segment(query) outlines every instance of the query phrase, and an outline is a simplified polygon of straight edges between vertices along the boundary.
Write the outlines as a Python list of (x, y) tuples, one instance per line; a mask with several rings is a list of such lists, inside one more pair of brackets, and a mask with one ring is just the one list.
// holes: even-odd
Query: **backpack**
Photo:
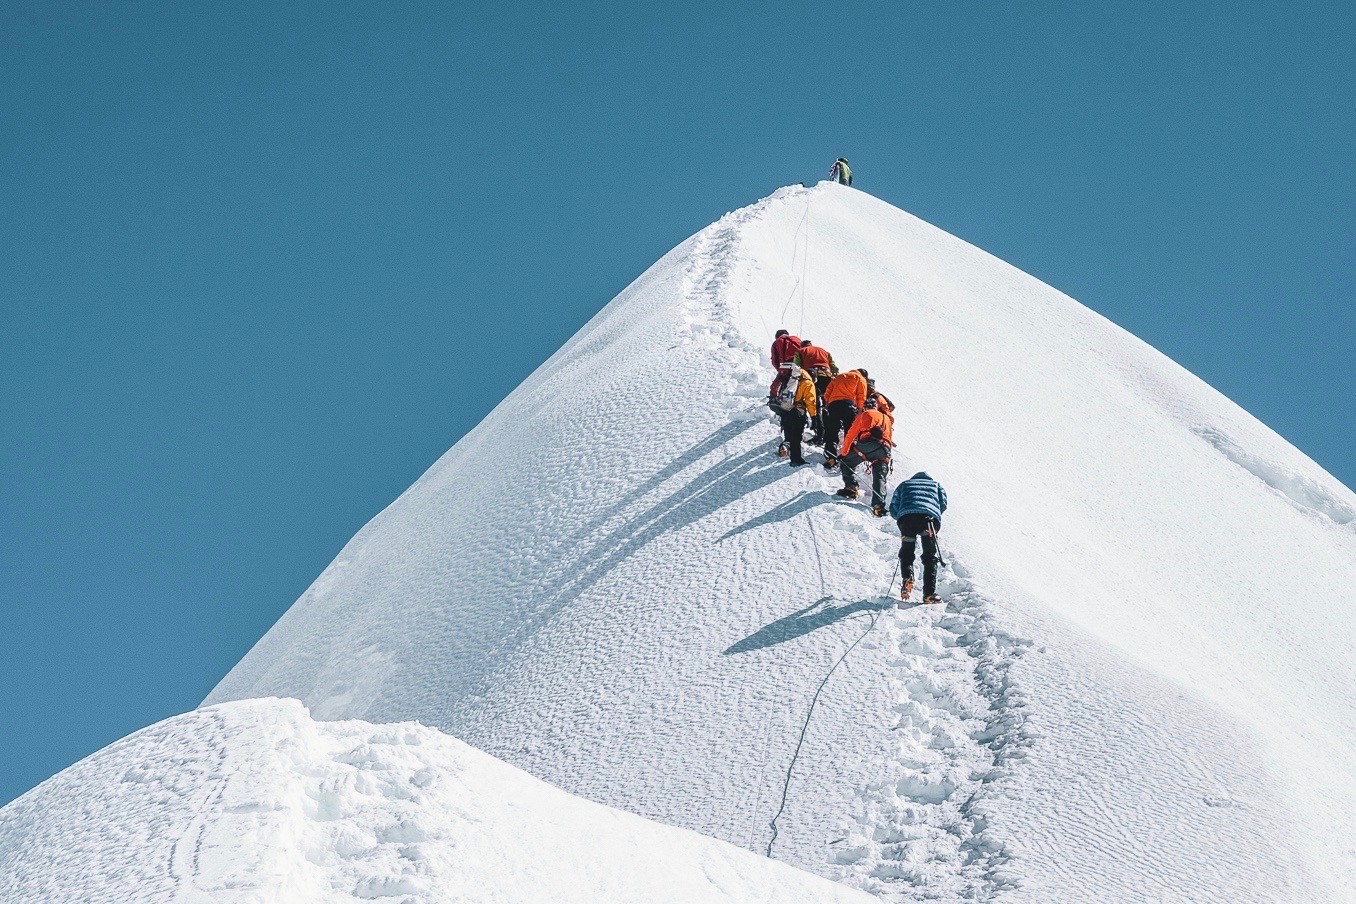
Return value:
[(790, 368), (790, 373), (776, 400), (777, 409), (784, 412), (791, 412), (795, 406), (795, 399), (802, 375), (799, 368), (792, 364)]

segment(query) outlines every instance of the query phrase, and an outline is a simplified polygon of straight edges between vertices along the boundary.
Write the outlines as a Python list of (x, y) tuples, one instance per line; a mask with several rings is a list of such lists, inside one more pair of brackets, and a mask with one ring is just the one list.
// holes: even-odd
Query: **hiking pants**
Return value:
[(905, 580), (912, 579), (914, 572), (914, 566), (916, 539), (921, 537), (923, 552), (923, 592), (925, 597), (934, 594), (936, 590), (937, 564), (939, 559), (936, 535), (941, 526), (927, 515), (921, 514), (907, 514), (897, 520), (902, 537), (901, 548), (899, 554), (902, 575)]
[(885, 487), (890, 465), (890, 446), (869, 437), (856, 441), (849, 453), (840, 460), (840, 467), (845, 488), (858, 489), (858, 483), (855, 472), (856, 467), (865, 461), (870, 463), (872, 474), (872, 506), (884, 508), (886, 504)]
[(826, 407), (824, 427), (824, 448), (826, 457), (831, 456), (837, 456), (839, 440), (850, 427), (858, 413), (855, 403), (848, 399), (842, 399), (829, 403)]
[(811, 373), (816, 389), (818, 403), (816, 415), (811, 419), (813, 437), (818, 441), (822, 441), (825, 435), (825, 422), (827, 418), (826, 407), (823, 403), (823, 396), (828, 384), (832, 379), (832, 374), (826, 372), (822, 373)]
[(795, 462), (803, 461), (802, 443), (805, 426), (808, 422), (808, 415), (799, 409), (793, 409), (792, 411), (780, 413), (783, 437), (788, 446), (790, 461)]

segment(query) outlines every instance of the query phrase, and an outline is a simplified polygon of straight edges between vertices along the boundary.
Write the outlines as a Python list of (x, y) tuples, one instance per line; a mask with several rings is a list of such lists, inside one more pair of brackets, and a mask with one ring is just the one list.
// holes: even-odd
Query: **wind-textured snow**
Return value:
[[(824, 184), (783, 190), (706, 228), (651, 267), (355, 538), (308, 591), (215, 690), (206, 703), (270, 696), (298, 697), (320, 720), (423, 721), (576, 795), (703, 833), (897, 901), (1335, 901), (1356, 899), (1356, 704), (1350, 691), (1356, 672), (1356, 495), (1236, 405), (1133, 336), (1028, 275), (860, 191)], [(760, 402), (771, 377), (765, 349), (780, 326), (827, 347), (843, 367), (865, 367), (899, 407), (894, 481), (924, 468), (948, 489), (941, 607), (892, 608), (895, 526), (830, 495), (837, 484), (816, 467), (793, 471), (773, 456), (777, 434)]]
[(170, 719), (112, 745), (62, 773), (0, 811), (0, 900), (7, 902), (284, 902), (480, 902), (618, 904), (637, 902), (763, 902), (844, 904), (870, 901), (869, 896), (688, 831), (663, 826), (571, 796), (435, 730), (413, 723), (315, 722), (296, 701), (258, 700), (220, 705)]
[[(705, 229), (650, 268), (360, 534), (208, 699), (295, 695), (322, 718), (422, 719), (572, 792), (664, 822), (688, 827), (893, 898), (1125, 901), (1325, 900), (1356, 897), (1356, 708), (1349, 688), (1356, 673), (1356, 495), (1212, 388), (1115, 325), (1011, 266), (860, 191), (824, 184), (784, 190)], [(835, 485), (817, 468), (794, 471), (772, 456), (776, 433), (760, 403), (771, 375), (764, 350), (779, 326), (829, 347), (842, 367), (865, 367), (899, 406), (895, 480), (924, 467), (952, 494), (941, 540), (952, 566), (942, 585), (948, 608), (883, 609), (896, 543), (894, 526), (827, 494)]]

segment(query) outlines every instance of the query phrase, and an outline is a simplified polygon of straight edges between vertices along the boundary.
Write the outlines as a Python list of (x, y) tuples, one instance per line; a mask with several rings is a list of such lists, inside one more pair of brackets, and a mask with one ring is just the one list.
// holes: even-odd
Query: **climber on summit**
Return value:
[(922, 537), (924, 573), (924, 603), (942, 603), (936, 592), (936, 576), (939, 557), (937, 538), (941, 525), (941, 514), (947, 510), (947, 496), (945, 490), (925, 472), (920, 471), (899, 485), (894, 492), (888, 512), (897, 521), (902, 539), (899, 557), (903, 582), (900, 599), (906, 600), (910, 597), (914, 584), (915, 540)]
[(801, 344), (801, 340), (784, 329), (779, 329), (776, 333), (770, 352), (771, 362), (776, 373), (770, 388), (769, 400), (774, 403), (778, 395), (785, 386), (794, 360)]
[(835, 162), (832, 167), (829, 174), (829, 179), (834, 180), (843, 185), (852, 186), (852, 173), (846, 158), (840, 156)]
[(793, 358), (793, 364), (812, 376), (819, 403), (818, 414), (811, 419), (812, 435), (807, 442), (811, 445), (819, 445), (823, 443), (824, 433), (824, 418), (823, 395), (832, 377), (839, 372), (831, 354), (826, 350), (813, 344), (810, 340), (801, 340), (800, 349)]
[(865, 405), (867, 394), (867, 370), (857, 369), (834, 376), (821, 395), (825, 460), (824, 466), (831, 470), (838, 465), (838, 441), (843, 432), (849, 428)]
[(793, 368), (793, 377), (796, 381), (793, 404), (789, 410), (778, 410), (782, 428), (783, 440), (779, 448), (779, 456), (789, 457), (790, 466), (801, 466), (808, 464), (803, 457), (802, 445), (805, 426), (818, 414), (818, 400), (814, 380), (807, 374), (803, 373), (797, 368)]
[(855, 418), (844, 439), (840, 463), (844, 486), (836, 495), (856, 500), (859, 494), (855, 468), (864, 462), (870, 462), (872, 474), (872, 508), (874, 516), (881, 517), (886, 514), (885, 486), (891, 462), (893, 418), (878, 408), (878, 397), (874, 395), (866, 398), (863, 410)]

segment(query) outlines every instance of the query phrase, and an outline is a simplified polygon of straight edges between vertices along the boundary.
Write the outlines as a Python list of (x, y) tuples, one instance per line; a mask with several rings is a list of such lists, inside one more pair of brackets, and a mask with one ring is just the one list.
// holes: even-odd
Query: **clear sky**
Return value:
[(636, 275), (691, 232), (784, 184), (822, 178), (835, 155), (849, 156), (861, 187), (1012, 262), (1132, 330), (1238, 401), (1347, 483), (1355, 484), (1356, 158), (1352, 140), (1356, 31), (1351, 3), (572, 3), (151, 3), (0, 0), (0, 738), (0, 803), (123, 734), (194, 706), (326, 565), (343, 543)]

